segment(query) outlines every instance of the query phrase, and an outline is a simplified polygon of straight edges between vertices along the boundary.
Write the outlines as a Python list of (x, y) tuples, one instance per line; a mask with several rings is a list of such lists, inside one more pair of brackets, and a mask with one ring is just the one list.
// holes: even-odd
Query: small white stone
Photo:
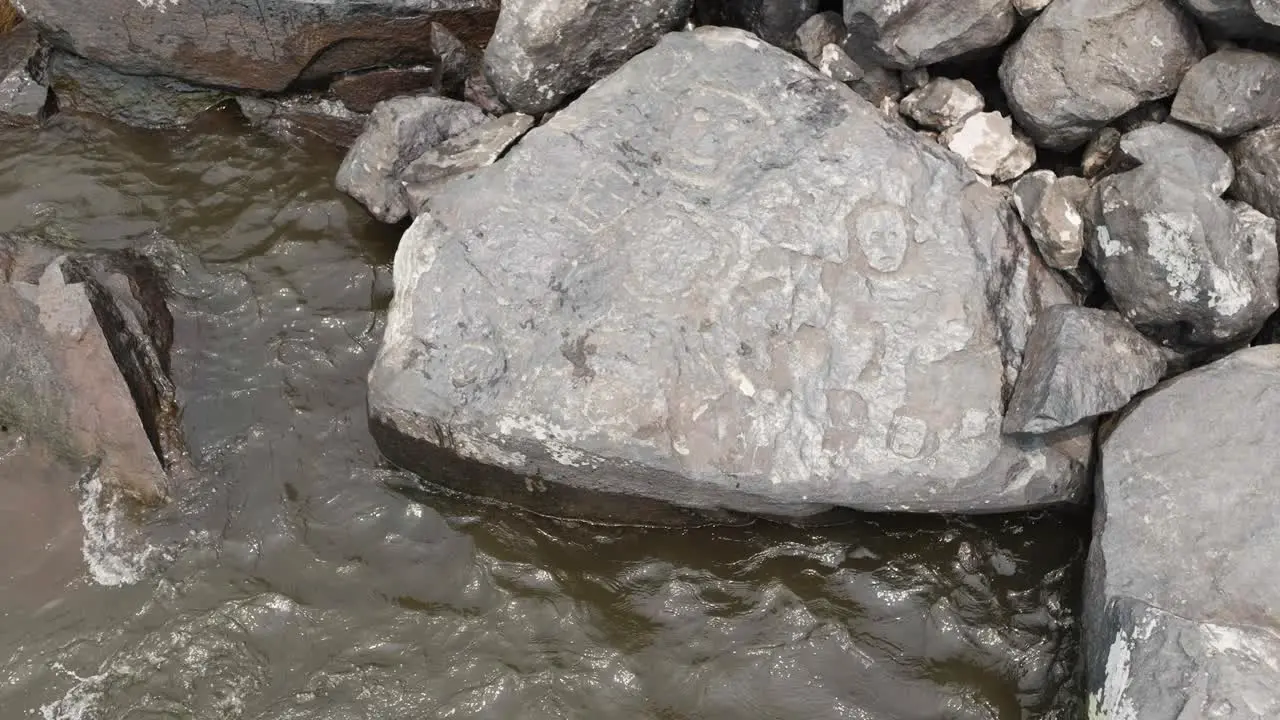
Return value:
[(973, 114), (960, 125), (944, 133), (942, 139), (948, 148), (964, 159), (967, 165), (978, 174), (1002, 182), (1016, 178), (1031, 168), (1035, 161), (1035, 149), (1029, 140), (1014, 132), (1011, 119), (995, 111)]

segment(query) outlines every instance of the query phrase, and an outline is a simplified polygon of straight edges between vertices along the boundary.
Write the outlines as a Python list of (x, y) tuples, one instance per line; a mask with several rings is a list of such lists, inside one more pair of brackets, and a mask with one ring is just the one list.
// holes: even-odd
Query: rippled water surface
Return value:
[(183, 134), (144, 133), (64, 116), (41, 132), (0, 130), (0, 232), (23, 233), (71, 248), (145, 247), (170, 272), (176, 325), (175, 370), (190, 448), (202, 470), (170, 508), (137, 518), (112, 505), (92, 480), (48, 467), (37, 445), (8, 428), (0, 436), (0, 718), (152, 719), (165, 718), (438, 718), (887, 719), (1076, 717), (1074, 592), (1085, 534), (1080, 520), (1049, 515), (976, 521), (860, 517), (836, 528), (800, 529), (769, 525), (680, 531), (598, 527), (560, 522), (422, 489), (382, 463), (365, 427), (364, 378), (380, 337), (396, 233), (373, 222), (331, 188), (339, 156), (325, 147), (288, 147), (220, 117)]

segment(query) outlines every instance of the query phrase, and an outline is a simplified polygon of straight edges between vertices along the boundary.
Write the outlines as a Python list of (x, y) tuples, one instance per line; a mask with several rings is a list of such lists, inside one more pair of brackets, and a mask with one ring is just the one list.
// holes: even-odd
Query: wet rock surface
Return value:
[(1000, 80), (1015, 119), (1037, 144), (1054, 150), (1071, 150), (1085, 143), (1097, 130), (1145, 102), (1174, 95), (1183, 76), (1203, 54), (1203, 46), (1193, 21), (1171, 0), (1056, 0), (1033, 20), (1020, 39), (1009, 48), (1000, 67)]
[(1137, 402), (1102, 446), (1098, 508), (1085, 588), (1086, 673), (1091, 708), (1102, 717), (1170, 718), (1219, 716), (1262, 719), (1280, 711), (1276, 681), (1280, 645), (1264, 620), (1275, 614), (1280, 592), (1270, 568), (1280, 547), (1275, 526), (1274, 468), (1280, 412), (1280, 345), (1247, 349), (1172, 380)]
[(1187, 72), (1173, 101), (1170, 115), (1173, 119), (1221, 138), (1229, 138), (1280, 120), (1280, 60), (1265, 53), (1235, 48), (1218, 50), (1204, 58)]
[(1010, 434), (1052, 432), (1123, 408), (1137, 394), (1155, 385), (1165, 373), (1166, 363), (1158, 347), (1140, 334), (1119, 314), (1111, 311), (1063, 305), (1049, 308), (1040, 314), (1024, 354), (1024, 362), (1004, 419), (1003, 430)]
[(998, 45), (1005, 40), (1014, 29), (1017, 15), (1010, 0), (955, 0), (951, 2), (931, 2), (927, 0), (908, 0), (904, 2), (885, 3), (878, 0), (844, 0), (844, 19), (853, 41), (867, 48), (876, 60), (888, 67), (908, 69), (930, 65)]
[[(370, 412), (390, 459), (424, 471), (427, 456), (455, 455), (502, 471), (461, 490), (490, 492), (550, 512), (569, 512), (562, 488), (622, 493), (688, 507), (806, 516), (835, 505), (874, 509), (990, 511), (1076, 501), (1083, 488), (1088, 436), (1019, 444), (998, 432), (1006, 383), (1017, 370), (1026, 336), (1038, 308), (1070, 299), (1034, 256), (1004, 196), (982, 186), (944, 150), (930, 145), (796, 59), (736, 30), (701, 29), (671, 35), (529, 134), (499, 164), (452, 183), (431, 199), (401, 244), (389, 328), (370, 382)], [(821, 212), (790, 212), (797, 192)], [(959, 371), (968, 378), (961, 389), (949, 379)]]
[(198, 84), (250, 90), (281, 91), (298, 81), (321, 80), (343, 72), (381, 66), (431, 63), (437, 56), (429, 39), (432, 23), (439, 23), (473, 46), (482, 47), (492, 31), (500, 4), (495, 0), (393, 0), (314, 2), (307, 0), (161, 0), (141, 3), (136, 0), (105, 0), (88, 4), (75, 0), (22, 0), (23, 15), (45, 33), (57, 46), (127, 74), (167, 76)]
[(536, 115), (555, 108), (569, 95), (584, 89), (615, 70), (636, 54), (654, 45), (662, 35), (681, 25), (691, 13), (694, 0), (588, 0), (585, 4), (560, 0), (508, 0), (503, 3), (501, 16), (484, 56), (485, 73), (506, 105), (517, 111)]
[(47, 73), (48, 49), (33, 24), (20, 23), (15, 29), (0, 35), (0, 122), (12, 125), (24, 126), (38, 124), (46, 117), (50, 108), (50, 98)]
[(242, 96), (235, 99), (237, 106), (250, 125), (279, 138), (295, 143), (307, 138), (314, 138), (343, 149), (352, 146), (363, 131), (369, 115), (353, 112), (336, 100), (321, 96), (298, 96), (281, 99)]
[(193, 86), (183, 82), (159, 76), (150, 77), (122, 74), (108, 67), (63, 51), (54, 51), (49, 64), (49, 78), (60, 109), (100, 115), (136, 127), (157, 129), (182, 127), (194, 122), (201, 114), (231, 99), (231, 95), (222, 91)]
[(335, 183), (338, 189), (358, 200), (379, 220), (389, 223), (399, 222), (409, 214), (409, 204), (401, 180), (401, 174), (409, 163), (419, 157), (428, 149), (483, 123), (487, 118), (481, 109), (468, 103), (434, 96), (398, 98), (379, 104), (370, 115), (364, 131), (352, 146), (338, 171)]

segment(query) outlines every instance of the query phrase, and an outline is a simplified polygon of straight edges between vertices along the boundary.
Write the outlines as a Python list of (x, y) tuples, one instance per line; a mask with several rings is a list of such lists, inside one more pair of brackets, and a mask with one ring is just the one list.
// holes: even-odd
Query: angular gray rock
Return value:
[(1157, 167), (1145, 166), (1105, 178), (1097, 186), (1090, 211), (1094, 232), (1090, 233), (1088, 253), (1116, 305), (1132, 324), (1151, 338), (1176, 345), (1197, 346), (1222, 345), (1254, 335), (1277, 306), (1277, 249), (1275, 236), (1267, 237), (1213, 192)]
[[(1042, 307), (1072, 301), (1067, 291), (1034, 255), (1003, 193), (983, 185), (946, 150), (926, 142), (802, 61), (739, 30), (701, 28), (669, 35), (529, 133), (498, 163), (455, 180), (434, 195), (401, 242), (394, 265), (396, 290), (381, 351), (370, 374), (369, 406), (376, 439), (390, 460), (465, 491), (496, 495), (543, 512), (648, 522), (646, 499), (686, 507), (803, 517), (837, 506), (882, 510), (990, 512), (1081, 500), (1086, 491), (1090, 436), (1087, 430), (1028, 441), (1001, 436), (1002, 413), (1033, 319)], [(599, 493), (584, 507), (573, 500), (582, 489)], [(621, 502), (604, 512), (601, 496)]]
[(0, 238), (0, 372), (6, 380), (0, 387), (0, 422), (38, 438), (64, 459), (83, 469), (95, 466), (103, 482), (147, 503), (167, 499), (171, 473), (189, 469), (174, 387), (168, 376), (168, 355), (172, 340), (172, 322), (162, 292), (163, 283), (156, 271), (143, 257), (130, 253), (107, 256), (53, 256), (25, 239)]
[(578, 2), (563, 0), (505, 0), (493, 35), (484, 53), (485, 74), (502, 100), (515, 111), (536, 115), (554, 109), (566, 98), (611, 73), (636, 54), (654, 45), (662, 35), (679, 27), (690, 15), (694, 0), (585, 0)]
[(983, 110), (985, 103), (984, 97), (969, 80), (940, 77), (929, 81), (922, 87), (908, 94), (901, 102), (900, 111), (925, 128), (942, 131), (959, 124), (968, 117)]
[(209, 86), (279, 92), (298, 81), (317, 82), (346, 71), (389, 66), (431, 64), (438, 58), (431, 42), (431, 26), (438, 21), (471, 46), (482, 47), (492, 31), (500, 0), (186, 0), (21, 0), (22, 14), (59, 47), (126, 74), (164, 76)]
[(964, 121), (942, 133), (940, 140), (951, 150), (963, 158), (968, 166), (980, 175), (1001, 182), (1009, 181), (1020, 176), (1034, 165), (1036, 157), (1035, 147), (1027, 138), (1014, 130), (1011, 119), (997, 112), (986, 112), (969, 115)]
[(1198, 133), (1173, 123), (1163, 123), (1139, 128), (1122, 136), (1119, 148), (1126, 158), (1134, 164), (1159, 168), (1165, 172), (1177, 175), (1196, 185), (1208, 188), (1216, 195), (1221, 195), (1231, 186), (1234, 176), (1234, 168), (1230, 157), (1212, 140)]
[(8, 32), (0, 35), (0, 123), (22, 126), (39, 124), (47, 115), (50, 108), (50, 94), (47, 82), (48, 49), (41, 40), (34, 25), (25, 22)]
[(1097, 487), (1098, 499), (1084, 591), (1084, 653), (1090, 717), (1177, 720), (1181, 718), (1224, 718), (1260, 720), (1280, 716), (1280, 643), (1269, 620), (1280, 613), (1280, 577), (1273, 571), (1280, 541), (1275, 519), (1280, 513), (1280, 496), (1275, 491), (1275, 471), (1280, 453), (1280, 345), (1242, 350), (1210, 365), (1179, 376), (1138, 401), (1103, 444)]
[(1244, 201), (1273, 218), (1280, 218), (1280, 125), (1273, 125), (1244, 135), (1229, 147), (1229, 154), (1235, 165), (1234, 181), (1229, 191), (1231, 196)]
[(851, 42), (867, 49), (873, 59), (886, 67), (908, 69), (930, 65), (1001, 44), (1014, 29), (1018, 15), (1010, 0), (949, 0), (943, 3), (932, 0), (903, 0), (899, 2), (885, 2), (881, 0), (844, 0), (844, 16)]
[(865, 61), (859, 62), (852, 58), (841, 45), (830, 44), (824, 47), (817, 67), (823, 75), (843, 83), (869, 102), (878, 107), (882, 106), (886, 100), (897, 100), (901, 95), (901, 84), (897, 73)]
[(1011, 434), (1052, 432), (1124, 407), (1137, 394), (1154, 386), (1164, 374), (1166, 364), (1159, 348), (1113, 311), (1063, 305), (1049, 308), (1039, 316), (1024, 353), (1024, 362), (1004, 419), (1003, 431)]
[(1090, 139), (1084, 148), (1082, 155), (1081, 171), (1085, 178), (1093, 178), (1113, 168), (1116, 163), (1116, 157), (1123, 134), (1115, 128), (1105, 127)]
[(1085, 143), (1096, 131), (1145, 102), (1175, 94), (1182, 76), (1204, 53), (1195, 23), (1171, 0), (1054, 0), (1006, 53), (998, 73), (1016, 122), (1041, 146), (1056, 150), (1071, 150)]
[(1084, 208), (1091, 188), (1088, 182), (1082, 178), (1071, 176), (1059, 178), (1051, 171), (1041, 170), (1025, 175), (1012, 185), (1015, 205), (1046, 263), (1055, 269), (1072, 270), (1078, 266), (1085, 244)]
[(251, 126), (290, 142), (301, 142), (306, 138), (314, 138), (339, 147), (350, 148), (363, 131), (369, 116), (364, 113), (353, 112), (340, 102), (328, 98), (303, 95), (283, 98), (262, 98), (243, 96), (236, 99), (239, 109)]
[(463, 174), (494, 163), (534, 125), (534, 117), (519, 113), (512, 113), (500, 118), (496, 118), (453, 137), (429, 149), (406, 167), (399, 177), (409, 201), (409, 213), (416, 217), (427, 200), (449, 181)]
[(409, 204), (400, 180), (401, 173), (410, 162), (419, 157), (429, 148), (485, 122), (488, 118), (480, 108), (465, 102), (432, 96), (397, 98), (379, 104), (370, 115), (365, 129), (353, 145), (341, 164), (335, 180), (336, 187), (361, 203), (379, 220), (389, 223), (399, 222), (409, 214)]
[(794, 45), (804, 58), (816, 67), (820, 65), (823, 48), (829, 44), (840, 44), (844, 42), (847, 32), (841, 14), (834, 12), (824, 12), (812, 16), (795, 31)]
[(695, 18), (698, 25), (711, 25), (740, 28), (753, 33), (770, 44), (790, 50), (797, 49), (794, 44), (797, 29), (818, 12), (821, 4), (820, 0), (695, 0)]
[(1231, 47), (1212, 53), (1191, 68), (1183, 79), (1171, 108), (1171, 118), (1221, 138), (1229, 138), (1280, 120), (1280, 60), (1265, 53)]
[(1273, 0), (1179, 0), (1199, 21), (1209, 29), (1229, 38), (1280, 41), (1280, 4)]
[(122, 74), (108, 67), (56, 49), (49, 61), (49, 81), (61, 110), (100, 115), (132, 126), (150, 129), (162, 129), (182, 127), (193, 122), (203, 113), (233, 98), (223, 91), (197, 87), (165, 77), (145, 77)]

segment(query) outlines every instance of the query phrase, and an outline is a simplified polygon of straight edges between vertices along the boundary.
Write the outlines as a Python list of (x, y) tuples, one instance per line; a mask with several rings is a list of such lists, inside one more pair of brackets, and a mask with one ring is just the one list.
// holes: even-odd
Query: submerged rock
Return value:
[(1015, 206), (1047, 264), (1051, 267), (1062, 270), (1071, 270), (1077, 268), (1084, 248), (1085, 238), (1084, 207), (1091, 187), (1083, 178), (1069, 176), (1058, 178), (1051, 171), (1039, 170), (1024, 176), (1013, 185)]
[(1164, 374), (1166, 364), (1159, 348), (1144, 337), (1115, 312), (1067, 305), (1048, 308), (1038, 318), (1024, 354), (1024, 363), (1006, 413), (1003, 428), (1006, 433), (1048, 433), (1123, 408), (1132, 397), (1156, 384)]
[(367, 114), (353, 112), (341, 103), (324, 97), (297, 96), (289, 98), (266, 98), (240, 97), (236, 99), (238, 107), (250, 125), (273, 135), (295, 143), (305, 137), (312, 137), (333, 145), (346, 148), (352, 146), (363, 131), (368, 118)]
[(0, 420), (40, 439), (62, 457), (83, 467), (96, 467), (101, 481), (147, 503), (166, 499), (169, 491), (169, 471), (184, 468), (187, 460), (174, 387), (168, 376), (168, 355), (172, 340), (172, 320), (164, 300), (160, 276), (143, 257), (127, 253), (105, 256), (56, 256), (29, 246), (29, 242), (0, 239), (0, 373), (7, 379), (0, 387)]
[(1230, 155), (1235, 165), (1234, 181), (1230, 188), (1230, 194), (1274, 218), (1280, 218), (1280, 125), (1275, 125), (1244, 135), (1230, 147)]
[(1280, 545), (1275, 519), (1280, 513), (1280, 496), (1275, 491), (1275, 472), (1280, 456), (1280, 345), (1247, 349), (1175, 379), (1138, 401), (1119, 423), (1101, 449), (1097, 507), (1084, 591), (1084, 652), (1091, 718), (1274, 718), (1280, 713), (1280, 643), (1267, 620), (1280, 614), (1280, 582), (1273, 570)]
[(900, 108), (901, 112), (925, 128), (942, 131), (959, 124), (970, 116), (982, 111), (985, 105), (984, 97), (971, 82), (963, 79), (935, 78), (903, 98)]
[(576, 3), (563, 0), (505, 0), (494, 34), (485, 51), (484, 60), (486, 75), (503, 101), (516, 111), (535, 115), (554, 109), (566, 98), (612, 72), (636, 54), (654, 45), (662, 35), (676, 28), (686, 20), (692, 10), (693, 0), (584, 0)]
[(1171, 108), (1171, 118), (1221, 138), (1233, 137), (1261, 126), (1280, 120), (1280, 60), (1265, 53), (1236, 48), (1231, 48), (1218, 51), (1206, 57), (1191, 68), (1183, 79)]
[[(821, 0), (695, 0), (695, 16), (699, 25), (711, 25), (740, 28), (749, 31), (771, 44), (788, 50), (795, 49), (796, 30), (820, 11)], [(840, 42), (841, 37), (829, 42)]]
[(491, 164), (499, 159), (503, 153), (534, 125), (534, 119), (530, 116), (518, 113), (512, 113), (500, 118), (496, 118), (456, 135), (429, 149), (421, 156), (409, 164), (399, 176), (409, 202), (409, 212), (415, 216), (431, 196), (453, 178)]
[(0, 35), (0, 122), (21, 126), (38, 124), (46, 117), (50, 108), (50, 96), (47, 77), (48, 49), (41, 40), (35, 26), (29, 23), (20, 23), (17, 27), (6, 33)]
[(1269, 237), (1211, 191), (1157, 166), (1145, 166), (1101, 180), (1091, 210), (1095, 230), (1089, 239), (1089, 255), (1117, 306), (1129, 321), (1150, 337), (1179, 345), (1221, 345), (1253, 335), (1277, 306), (1277, 247), (1274, 233)]
[(1034, 255), (1003, 193), (978, 183), (959, 161), (788, 54), (731, 28), (670, 34), (524, 137), (501, 162), (451, 182), (432, 198), (401, 242), (394, 265), (396, 293), (370, 383), (370, 419), (380, 446), (392, 461), (471, 492), (497, 495), (548, 513), (645, 522), (646, 498), (685, 507), (804, 517), (838, 506), (878, 510), (990, 512), (1078, 501), (1086, 494), (1089, 431), (1023, 441), (1001, 435), (1002, 410), (1038, 309), (1071, 301), (1068, 293)]
[(1071, 150), (1085, 143), (1099, 129), (1145, 102), (1174, 95), (1184, 74), (1204, 54), (1197, 30), (1190, 18), (1171, 0), (1054, 0), (1007, 52), (998, 72), (1015, 120), (1041, 146), (1056, 150)]
[(379, 104), (370, 115), (366, 128), (353, 145), (340, 167), (335, 182), (337, 188), (356, 199), (381, 221), (389, 223), (399, 222), (409, 214), (409, 204), (399, 177), (405, 167), (429, 148), (485, 122), (487, 118), (481, 109), (468, 103), (432, 96), (397, 98)]
[(844, 17), (852, 42), (867, 48), (875, 60), (888, 67), (908, 69), (930, 65), (961, 56), (974, 51), (997, 46), (1005, 40), (1015, 27), (1017, 15), (1010, 0), (949, 0), (945, 2), (930, 0), (909, 0), (887, 3), (882, 0), (844, 0)]
[(1014, 131), (1011, 119), (996, 112), (974, 113), (961, 123), (943, 133), (940, 139), (950, 149), (964, 159), (970, 168), (980, 175), (1003, 182), (1019, 177), (1034, 165), (1036, 157), (1035, 147), (1028, 139)]
[(1173, 123), (1144, 126), (1125, 134), (1120, 140), (1119, 149), (1133, 163), (1157, 168), (1166, 173), (1178, 175), (1190, 183), (1208, 188), (1216, 195), (1221, 195), (1231, 186), (1234, 176), (1233, 164), (1226, 152), (1210, 139), (1193, 131)]
[(50, 81), (60, 109), (104, 116), (131, 126), (152, 129), (176, 128), (190, 124), (203, 113), (231, 99), (231, 95), (223, 91), (197, 87), (165, 77), (145, 77), (122, 74), (108, 67), (62, 51), (54, 50), (49, 65)]
[(166, 76), (198, 84), (250, 90), (282, 91), (297, 81), (319, 81), (343, 72), (380, 66), (430, 64), (438, 57), (431, 44), (431, 24), (439, 22), (468, 43), (479, 48), (489, 36), (497, 16), (499, 0), (329, 0), (146, 0), (21, 0), (23, 15), (39, 27), (57, 46), (126, 74)]

